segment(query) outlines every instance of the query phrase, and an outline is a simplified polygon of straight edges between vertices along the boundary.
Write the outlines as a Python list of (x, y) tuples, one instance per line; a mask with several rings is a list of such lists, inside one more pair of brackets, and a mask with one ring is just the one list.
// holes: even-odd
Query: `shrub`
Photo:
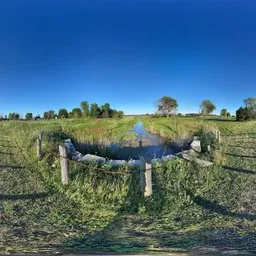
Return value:
[(256, 114), (254, 110), (253, 112), (253, 109), (245, 107), (245, 108), (240, 107), (236, 112), (236, 117), (237, 121), (245, 121), (252, 120), (256, 119)]
[(207, 152), (207, 147), (209, 144), (212, 149), (216, 148), (217, 144), (215, 136), (213, 132), (209, 131), (205, 131), (204, 129), (200, 129), (198, 133), (196, 133), (196, 134), (201, 142), (201, 152), (203, 153)]

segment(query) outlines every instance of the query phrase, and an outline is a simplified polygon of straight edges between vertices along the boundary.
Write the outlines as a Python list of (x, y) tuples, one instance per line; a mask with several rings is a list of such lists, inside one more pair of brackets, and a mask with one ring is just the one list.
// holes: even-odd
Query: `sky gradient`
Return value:
[(0, 115), (11, 112), (41, 114), (49, 109), (58, 110), (63, 107), (69, 110), (80, 105), (81, 100), (102, 104), (108, 101), (113, 108), (124, 110), (126, 114), (155, 113), (157, 99), (165, 95), (178, 99), (178, 112), (198, 112), (200, 103), (204, 99), (210, 99), (217, 107), (216, 114), (224, 107), (234, 114), (236, 109), (243, 105), (243, 99), (256, 96), (256, 1), (219, 0), (195, 1), (173, 0), (103, 0), (63, 1), (51, 0), (25, 1), (3, 0), (0, 4), (0, 90), (1, 94), (0, 105)]

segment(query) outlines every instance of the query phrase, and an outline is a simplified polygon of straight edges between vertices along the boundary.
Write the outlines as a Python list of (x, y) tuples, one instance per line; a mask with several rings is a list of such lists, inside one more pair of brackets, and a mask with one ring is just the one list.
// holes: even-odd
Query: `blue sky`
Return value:
[(0, 90), (1, 94), (0, 105), (0, 115), (15, 111), (24, 114), (28, 112), (41, 113), (50, 109), (57, 110), (64, 107), (70, 110), (85, 100), (102, 104), (109, 101), (114, 108), (124, 110), (126, 114), (150, 113), (155, 111), (157, 99), (164, 95), (172, 96), (179, 101), (178, 112), (198, 112), (200, 103), (204, 99), (210, 99), (217, 107), (216, 114), (224, 107), (233, 113), (243, 104), (243, 99), (256, 96), (256, 5), (255, 1), (217, 0), (202, 1), (166, 0), (103, 0), (63, 1), (51, 0), (24, 1), (4, 0), (0, 2)]

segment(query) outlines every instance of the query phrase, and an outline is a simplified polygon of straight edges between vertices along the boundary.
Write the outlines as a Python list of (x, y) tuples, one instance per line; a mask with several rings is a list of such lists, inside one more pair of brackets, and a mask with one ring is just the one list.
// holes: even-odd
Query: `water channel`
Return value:
[(113, 159), (127, 160), (132, 159), (139, 159), (139, 157), (151, 158), (156, 158), (168, 155), (177, 153), (180, 149), (169, 143), (166, 138), (164, 138), (156, 134), (152, 134), (147, 132), (142, 121), (138, 121), (134, 126), (129, 132), (136, 134), (136, 139), (132, 141), (122, 141), (118, 143), (94, 143), (92, 144), (88, 143), (80, 142), (76, 144), (77, 150), (83, 154), (88, 154), (88, 153), (106, 157)]

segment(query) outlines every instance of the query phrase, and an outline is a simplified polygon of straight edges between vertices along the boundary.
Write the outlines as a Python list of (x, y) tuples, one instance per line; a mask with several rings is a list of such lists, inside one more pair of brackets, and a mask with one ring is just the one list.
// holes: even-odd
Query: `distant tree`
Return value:
[(92, 105), (91, 103), (90, 109), (90, 113), (93, 118), (97, 118), (100, 117), (101, 111), (100, 113), (100, 109), (97, 103), (93, 103)]
[(90, 115), (89, 105), (87, 101), (82, 101), (84, 102), (80, 102), (82, 103), (80, 104), (83, 116), (86, 117)]
[(110, 104), (109, 103), (105, 103), (105, 104), (101, 106), (101, 117), (105, 118), (109, 118), (110, 116), (110, 109), (111, 111)]
[(54, 119), (56, 115), (55, 116), (55, 111), (51, 110), (50, 110), (46, 112), (44, 112), (43, 117), (45, 119)]
[(256, 112), (256, 98), (254, 97), (250, 97), (246, 99), (245, 98), (244, 103), (246, 108), (251, 109), (255, 112)]
[(26, 113), (25, 118), (27, 120), (32, 120), (33, 118), (33, 114), (31, 113)]
[(228, 111), (227, 113), (227, 117), (231, 117), (231, 115)]
[(58, 114), (58, 118), (68, 118), (68, 111), (64, 108), (63, 108), (59, 110)]
[(158, 105), (158, 111), (167, 116), (168, 117), (170, 116), (168, 115), (175, 113), (178, 106), (177, 100), (171, 97), (167, 96), (164, 96), (159, 100)]
[(68, 115), (69, 118), (72, 118), (73, 117), (73, 113), (71, 112), (69, 112)]
[(124, 116), (124, 112), (122, 111), (118, 111), (118, 118), (122, 118)]
[(38, 115), (34, 117), (34, 120), (40, 120), (41, 118), (41, 117), (38, 113)]
[(252, 109), (254, 108), (249, 108), (245, 107), (245, 108), (240, 107), (236, 112), (236, 118), (238, 121), (242, 121), (255, 120), (256, 118), (256, 112)]
[(18, 113), (12, 112), (14, 113), (9, 113), (8, 118), (10, 120), (17, 120), (21, 117), (20, 116)]
[(200, 106), (200, 113), (203, 115), (207, 115), (213, 112), (216, 108), (216, 107), (210, 100), (206, 99), (207, 100), (203, 100)]
[(226, 117), (228, 112), (227, 109), (222, 109), (220, 113), (222, 115), (220, 116), (225, 116)]
[(72, 117), (77, 118), (83, 117), (82, 116), (82, 112), (80, 108), (73, 108), (72, 111)]

